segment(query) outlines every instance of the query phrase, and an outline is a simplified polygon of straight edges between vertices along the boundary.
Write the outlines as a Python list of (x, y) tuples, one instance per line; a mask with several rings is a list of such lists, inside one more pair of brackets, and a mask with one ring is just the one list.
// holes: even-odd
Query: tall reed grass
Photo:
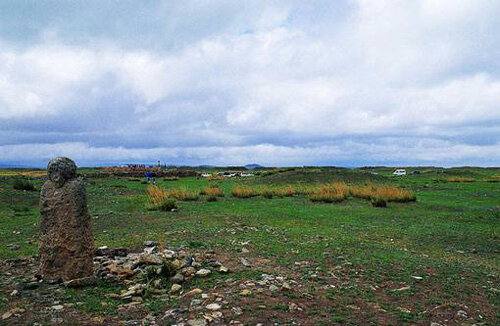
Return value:
[(370, 199), (382, 199), (391, 202), (408, 202), (415, 201), (416, 197), (414, 193), (410, 190), (391, 185), (367, 185), (363, 186), (350, 186), (349, 191), (350, 195), (357, 198)]
[(443, 180), (446, 182), (475, 182), (476, 180), (474, 178), (462, 177), (449, 177)]
[(162, 189), (156, 186), (150, 185), (146, 191), (148, 199), (148, 208), (151, 209), (166, 211), (170, 211), (177, 208), (175, 201), (169, 197), (168, 191)]
[(219, 197), (224, 197), (224, 195), (223, 191), (219, 187), (215, 185), (210, 185), (212, 186), (203, 188), (200, 193), (201, 195), (205, 195)]
[(344, 183), (340, 182), (336, 183), (321, 185), (319, 188), (309, 195), (309, 199), (314, 202), (326, 202), (330, 203), (335, 202), (341, 202), (347, 199), (348, 193), (348, 186)]
[(241, 198), (249, 198), (257, 195), (256, 191), (253, 189), (249, 187), (243, 186), (237, 186), (232, 189), (232, 194), (234, 197)]

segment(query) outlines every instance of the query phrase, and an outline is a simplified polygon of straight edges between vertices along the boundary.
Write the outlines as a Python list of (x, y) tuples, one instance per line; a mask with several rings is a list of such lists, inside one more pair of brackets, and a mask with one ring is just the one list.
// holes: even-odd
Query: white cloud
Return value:
[[(263, 159), (262, 163), (297, 162), (350, 161), (382, 161), (393, 162), (413, 157), (415, 162), (466, 162), (474, 159), (473, 154), (487, 155), (484, 162), (500, 162), (491, 149), (498, 149), (500, 129), (500, 88), (498, 54), (500, 43), (494, 36), (499, 27), (500, 5), (494, 1), (361, 1), (351, 1), (351, 9), (335, 24), (317, 7), (318, 19), (312, 28), (301, 22), (302, 3), (284, 2), (252, 9), (246, 13), (231, 7), (227, 14), (238, 16), (238, 33), (234, 33), (234, 23), (217, 26), (216, 32), (199, 37), (179, 47), (160, 49), (153, 47), (133, 48), (101, 39), (95, 42), (67, 43), (53, 27), (42, 32), (42, 41), (30, 46), (18, 47), (0, 40), (0, 74), (0, 127), (6, 130), (0, 143), (4, 151), (13, 146), (27, 146), (40, 156), (57, 154), (58, 149), (78, 148), (74, 155), (83, 150), (96, 160), (102, 155), (108, 160), (129, 160), (151, 154), (155, 155), (173, 150), (181, 161), (198, 160), (227, 161), (218, 155), (226, 155), (233, 161)], [(403, 144), (387, 141), (388, 137), (412, 140)], [(208, 3), (196, 10), (198, 19), (201, 11), (214, 9)], [(0, 160), (13, 160), (9, 153), (0, 151)], [(35, 142), (39, 142), (44, 151), (38, 153)], [(39, 130), (52, 131), (50, 139)], [(363, 141), (351, 142), (353, 138), (363, 137)]]

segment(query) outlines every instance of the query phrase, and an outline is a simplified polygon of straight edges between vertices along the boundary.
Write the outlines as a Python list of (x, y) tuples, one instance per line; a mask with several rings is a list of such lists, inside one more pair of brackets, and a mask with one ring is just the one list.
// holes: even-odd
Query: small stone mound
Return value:
[(200, 253), (192, 255), (183, 250), (176, 251), (168, 249), (160, 250), (148, 242), (142, 253), (125, 253), (125, 248), (110, 249), (106, 247), (100, 247), (95, 252), (94, 262), (96, 277), (107, 282), (112, 281), (127, 284), (127, 290), (120, 294), (112, 295), (112, 297), (121, 299), (127, 302), (142, 302), (142, 296), (151, 295), (161, 297), (167, 297), (172, 295), (181, 296), (183, 292), (183, 284), (194, 278), (204, 278), (215, 272), (227, 273), (228, 269), (217, 260), (214, 252)]

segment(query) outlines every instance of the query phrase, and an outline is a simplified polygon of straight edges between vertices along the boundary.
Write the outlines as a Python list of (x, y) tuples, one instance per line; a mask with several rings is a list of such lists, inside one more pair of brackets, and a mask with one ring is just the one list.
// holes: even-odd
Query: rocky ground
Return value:
[[(346, 324), (342, 316), (347, 313), (357, 315), (355, 324), (377, 323), (382, 324), (400, 324), (382, 305), (388, 291), (396, 295), (410, 290), (413, 285), (384, 283), (380, 284), (364, 284), (359, 276), (364, 272), (342, 257), (336, 257), (338, 264), (332, 271), (326, 272), (307, 261), (298, 261), (288, 268), (274, 264), (271, 260), (246, 255), (232, 256), (226, 253), (203, 250), (192, 252), (182, 249), (175, 250), (161, 248), (157, 242), (146, 240), (143, 252), (129, 252), (124, 248), (97, 248), (95, 258), (95, 277), (62, 283), (45, 283), (36, 273), (38, 262), (35, 257), (5, 261), (0, 270), (2, 295), (0, 323), (18, 325), (69, 324), (156, 325), (315, 325)], [(474, 311), (466, 305), (449, 304), (437, 306), (421, 312), (421, 320), (415, 323), (435, 326), (459, 324), (470, 325), (487, 325), (481, 322), (481, 312)], [(353, 290), (358, 298), (347, 302), (335, 297), (336, 289)], [(381, 299), (368, 302), (363, 299), (365, 290), (377, 293)], [(401, 314), (411, 314), (413, 309), (410, 303), (394, 308)], [(415, 275), (411, 281), (415, 284), (422, 284), (423, 278)], [(243, 246), (243, 255), (249, 251)]]

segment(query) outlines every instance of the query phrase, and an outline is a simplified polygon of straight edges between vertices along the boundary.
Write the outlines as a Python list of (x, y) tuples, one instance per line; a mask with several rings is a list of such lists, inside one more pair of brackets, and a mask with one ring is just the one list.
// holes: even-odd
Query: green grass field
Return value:
[[(238, 261), (243, 243), (248, 242), (249, 258), (267, 261), (252, 270), (256, 273), (279, 271), (311, 286), (307, 291), (322, 306), (308, 309), (304, 316), (297, 316), (298, 320), (315, 320), (320, 324), (417, 324), (428, 325), (430, 321), (460, 323), (456, 310), (466, 310), (469, 316), (461, 322), (494, 325), (500, 322), (500, 183), (486, 181), (500, 175), (500, 169), (449, 169), (399, 177), (391, 177), (392, 168), (375, 168), (367, 170), (351, 169), (308, 168), (282, 170), (262, 176), (214, 181), (225, 192), (225, 197), (209, 203), (203, 195), (196, 201), (178, 202), (179, 209), (174, 213), (147, 210), (146, 184), (124, 178), (86, 178), (89, 209), (91, 215), (96, 246), (140, 248), (144, 240), (158, 240), (174, 247), (185, 246), (194, 250), (212, 249)], [(244, 199), (231, 197), (231, 189), (237, 185), (256, 186), (271, 185), (275, 186), (316, 184), (340, 181), (350, 184), (380, 183), (397, 185), (411, 189), (417, 195), (417, 201), (408, 203), (389, 203), (387, 208), (375, 208), (366, 200), (351, 197), (341, 203), (313, 203), (304, 195), (268, 199), (261, 196)], [(13, 190), (14, 176), (0, 177), (0, 259), (4, 260), (37, 254), (38, 196), (43, 179), (34, 179), (37, 192)], [(157, 186), (167, 189), (184, 187), (198, 191), (210, 185), (206, 179), (190, 177), (172, 181), (158, 180)], [(286, 321), (282, 301), (266, 307), (274, 321)], [(84, 313), (101, 314), (114, 312), (89, 303)], [(147, 306), (154, 312), (168, 309), (169, 303), (150, 302)], [(98, 289), (85, 294), (82, 289), (80, 300), (92, 301), (100, 295)], [(474, 178), (475, 182), (444, 182), (453, 175)], [(247, 321), (258, 321), (262, 314), (255, 310), (249, 310)], [(249, 278), (248, 272), (234, 272), (232, 278)], [(19, 250), (8, 249), (11, 244), (20, 246)], [(303, 260), (307, 262), (307, 268), (298, 267)], [(258, 306), (260, 298), (248, 304)]]

